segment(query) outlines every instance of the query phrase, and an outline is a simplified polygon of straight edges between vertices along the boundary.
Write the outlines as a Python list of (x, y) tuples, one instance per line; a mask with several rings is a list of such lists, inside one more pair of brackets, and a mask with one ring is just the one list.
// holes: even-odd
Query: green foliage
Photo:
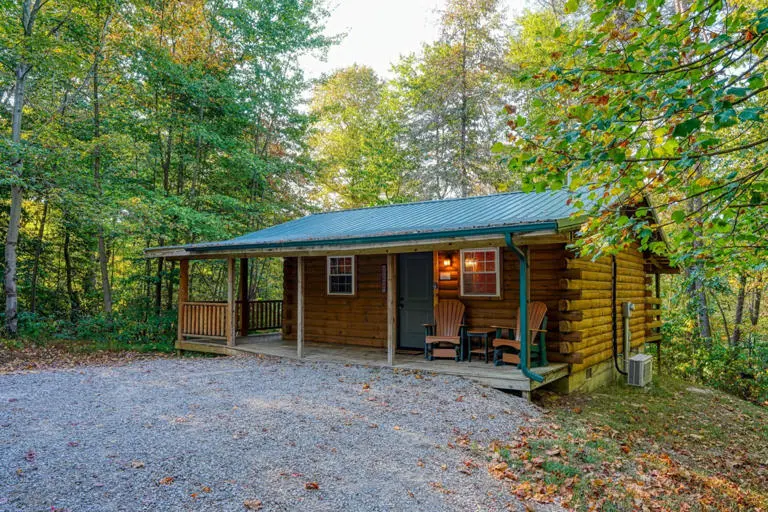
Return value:
[[(685, 265), (704, 261), (711, 272), (727, 262), (748, 268), (764, 258), (768, 249), (762, 236), (766, 219), (767, 166), (763, 122), (766, 98), (764, 53), (768, 34), (768, 10), (739, 4), (694, 2), (683, 12), (671, 12), (665, 2), (638, 3), (622, 0), (601, 0), (589, 5), (588, 22), (575, 1), (566, 4), (567, 15), (553, 28), (545, 45), (541, 40), (543, 14), (526, 15), (517, 47), (545, 50), (541, 58), (526, 58), (513, 79), (524, 92), (519, 108), (528, 122), (513, 124), (513, 132), (504, 153), (510, 170), (522, 174), (528, 189), (540, 184), (550, 187), (591, 188), (595, 207), (584, 212), (590, 216), (579, 245), (589, 251), (610, 251), (638, 238), (646, 249), (659, 252), (663, 246), (653, 244), (652, 227), (670, 227), (673, 257)], [(647, 215), (618, 216), (642, 207), (647, 196), (656, 205), (660, 220)]]
[(309, 140), (316, 167), (315, 178), (320, 198), (342, 206), (355, 207), (400, 202), (414, 198), (417, 192), (413, 174), (416, 156), (402, 140), (405, 134), (402, 105), (371, 68), (354, 66), (335, 72), (321, 80), (314, 89), (311, 112), (314, 117), (313, 130)]
[(708, 343), (696, 337), (684, 337), (680, 329), (676, 329), (673, 323), (667, 322), (664, 329), (663, 354), (665, 367), (670, 369), (677, 375), (690, 381), (705, 384), (754, 402), (761, 403), (768, 401), (768, 340), (750, 336), (741, 346), (734, 346), (718, 341)]
[[(22, 148), (10, 143), (9, 115), (0, 117), (0, 218), (5, 230), (9, 186), (19, 181), (8, 164), (24, 157), (24, 192), (18, 274), (22, 332), (34, 337), (90, 337), (116, 343), (167, 343), (174, 334), (169, 322), (179, 270), (173, 262), (144, 262), (141, 251), (146, 247), (228, 238), (291, 218), (306, 210), (306, 202), (295, 194), (309, 169), (306, 136), (309, 119), (301, 104), (308, 85), (297, 62), (300, 55), (323, 51), (333, 41), (322, 34), (326, 10), (315, 0), (171, 1), (164, 2), (93, 0), (82, 2), (42, 1), (33, 40), (21, 39), (21, 3), (3, 3), (0, 9), (0, 82), (3, 112), (10, 110), (7, 93), (13, 82), (15, 66), (21, 59), (29, 64)], [(253, 270), (254, 294), (273, 295), (282, 272), (269, 263)], [(99, 237), (104, 239), (114, 316), (104, 315), (107, 299), (96, 257)], [(191, 292), (214, 292), (220, 285), (221, 271), (204, 270)]]

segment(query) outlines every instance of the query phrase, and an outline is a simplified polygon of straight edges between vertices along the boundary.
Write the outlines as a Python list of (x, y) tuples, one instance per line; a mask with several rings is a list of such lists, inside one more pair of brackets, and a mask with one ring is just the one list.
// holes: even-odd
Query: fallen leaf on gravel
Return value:
[(308, 482), (306, 483), (305, 484), (305, 489), (310, 490), (319, 490), (319, 484), (316, 482)]
[(133, 469), (137, 469), (144, 468), (145, 466), (144, 462), (136, 460), (135, 460), (131, 462), (131, 466)]
[(455, 401), (458, 402), (462, 402), (464, 398), (463, 395), (459, 395), (456, 399)]
[(65, 346), (26, 346), (22, 348), (4, 351), (4, 358), (0, 358), (0, 374), (23, 372), (33, 370), (37, 371), (54, 368), (70, 368), (87, 365), (102, 365), (123, 366), (138, 361), (172, 357), (170, 354), (150, 353), (142, 353), (126, 351), (91, 351), (77, 352), (77, 344), (68, 339)]
[(170, 476), (166, 476), (159, 480), (159, 484), (162, 485), (169, 485), (175, 481), (174, 477)]
[(263, 504), (261, 500), (255, 499), (249, 499), (244, 501), (244, 507), (249, 510), (260, 510), (263, 508)]
[(36, 457), (36, 452), (32, 450), (30, 450), (26, 453), (25, 458), (28, 462), (34, 462)]
[(396, 426), (393, 427), (394, 430), (398, 430), (402, 429), (400, 427), (396, 425)]
[(211, 492), (211, 488), (208, 486), (204, 486), (201, 488), (202, 492), (209, 493)]
[(76, 447), (79, 446), (79, 442), (75, 441), (70, 441), (69, 443), (68, 441), (68, 446), (72, 447)]
[(363, 384), (362, 389), (364, 390), (368, 390), (370, 389), (370, 385), (368, 383), (364, 383), (366, 384)]

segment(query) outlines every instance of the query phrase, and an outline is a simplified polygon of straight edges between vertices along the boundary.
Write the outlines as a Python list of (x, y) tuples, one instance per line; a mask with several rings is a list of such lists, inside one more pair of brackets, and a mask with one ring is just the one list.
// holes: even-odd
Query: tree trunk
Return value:
[[(99, 63), (101, 55), (101, 47), (99, 46), (94, 54), (93, 77), (93, 95), (92, 99), (93, 107), (93, 135), (96, 144), (93, 150), (93, 169), (94, 183), (99, 197), (102, 198), (101, 169), (101, 149), (99, 140), (100, 136), (100, 107), (99, 84)], [(103, 300), (103, 311), (109, 320), (112, 314), (112, 297), (110, 279), (108, 267), (108, 257), (103, 224), (103, 219), (98, 219), (98, 258), (101, 277), (101, 281)]]
[(469, 179), (467, 165), (467, 147), (468, 113), (467, 54), (467, 46), (466, 42), (467, 34), (465, 29), (463, 33), (461, 63), (461, 116), (460, 147), (460, 182), (461, 196), (466, 197), (470, 194)]
[[(164, 260), (163, 258), (158, 258), (157, 263), (157, 271), (155, 281), (155, 314), (158, 315), (160, 314), (162, 306), (162, 288)], [(162, 246), (164, 243), (161, 239), (160, 245)]]
[(78, 297), (73, 287), (73, 270), (70, 249), (71, 238), (69, 228), (69, 226), (65, 224), (65, 228), (63, 252), (65, 267), (65, 277), (67, 293), (70, 307), (70, 320), (74, 322), (79, 315), (80, 306)]
[[(5, 246), (5, 262), (4, 287), (6, 303), (5, 308), (5, 329), (10, 336), (16, 336), (18, 332), (17, 261), (17, 248), (19, 237), (23, 196), (23, 192), (20, 182), (23, 170), (23, 158), (20, 146), (21, 138), (23, 106), (25, 99), (25, 92), (26, 78), (31, 66), (22, 60), (16, 67), (13, 97), (12, 120), (12, 141), (16, 154), (10, 164), (12, 175), (15, 179), (11, 187), (11, 201), (8, 227)], [(26, 0), (23, 5), (23, 20), (25, 36), (31, 36), (34, 19), (31, 9), (30, 0)]]
[(170, 195), (170, 173), (172, 152), (173, 144), (172, 146), (173, 126), (169, 122), (166, 149), (166, 153), (163, 159), (162, 165), (163, 175), (163, 188), (166, 196)]
[(44, 234), (48, 208), (48, 200), (43, 200), (43, 209), (40, 221), (35, 249), (31, 280), (31, 300), (30, 309), (32, 313), (37, 313), (37, 286), (39, 271), (39, 263), (43, 250)]
[(747, 277), (746, 273), (743, 273), (740, 278), (735, 311), (734, 324), (733, 332), (730, 340), (732, 346), (737, 346), (741, 340), (741, 326), (743, 319), (744, 308), (745, 302)]
[[(146, 323), (148, 318), (149, 312), (152, 302), (152, 288), (151, 284), (152, 280), (152, 275), (151, 260), (147, 257), (145, 260), (145, 277), (146, 281), (145, 294), (145, 304), (143, 318)], [(145, 246), (149, 247), (151, 244), (151, 240), (149, 239), (145, 242)]]
[[(694, 305), (700, 337), (702, 338), (707, 346), (711, 345), (712, 338), (712, 334), (708, 303), (703, 275), (704, 271), (702, 265), (697, 263), (693, 265), (689, 271), (691, 283), (690, 295)], [(690, 201), (689, 206), (691, 212), (698, 212), (702, 210), (702, 198), (699, 195)], [(694, 251), (701, 246), (701, 233), (699, 229), (694, 228), (695, 239), (693, 243)], [(701, 177), (701, 164), (696, 164), (695, 175)], [(696, 222), (700, 221), (700, 215), (697, 215)]]
[(753, 328), (757, 326), (760, 316), (761, 304), (763, 289), (762, 275), (759, 275), (757, 284), (755, 288), (754, 292), (750, 306), (750, 322)]
[(713, 296), (716, 304), (721, 314), (722, 319), (725, 333), (726, 335), (726, 339), (730, 340), (732, 337), (729, 327), (727, 317), (720, 301), (715, 293)]
[(167, 279), (167, 295), (166, 310), (171, 311), (173, 308), (174, 284), (173, 283), (173, 272), (176, 265), (176, 261), (170, 261), (170, 268), (168, 272)]

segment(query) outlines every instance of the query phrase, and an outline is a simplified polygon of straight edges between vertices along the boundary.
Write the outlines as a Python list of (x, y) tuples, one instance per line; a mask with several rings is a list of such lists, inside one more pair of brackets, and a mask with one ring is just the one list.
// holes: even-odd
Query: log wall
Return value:
[[(612, 359), (611, 294), (611, 257), (603, 257), (593, 262), (588, 258), (577, 258), (562, 244), (530, 245), (529, 252), (531, 301), (546, 302), (548, 309), (547, 342), (548, 356), (551, 361), (571, 363), (572, 375)], [(326, 292), (326, 257), (306, 257), (305, 339), (310, 341), (386, 347), (387, 326), (386, 315), (386, 293), (382, 288), (382, 266), (386, 265), (386, 255), (358, 255), (357, 260), (357, 292), (354, 297), (328, 296)], [(473, 327), (489, 327), (493, 325), (515, 325), (518, 305), (518, 259), (512, 251), (501, 248), (502, 278), (502, 292), (499, 298), (461, 297), (459, 291), (459, 251), (437, 251), (435, 257), (436, 300), (459, 299), (467, 308), (467, 324)], [(617, 335), (619, 353), (623, 348), (623, 326), (620, 304), (627, 301), (635, 303), (636, 308), (630, 323), (633, 349), (644, 345), (660, 323), (658, 309), (651, 310), (658, 300), (652, 297), (650, 276), (646, 275), (644, 256), (637, 248), (630, 248), (617, 256)], [(284, 287), (283, 330), (285, 339), (296, 340), (296, 258), (286, 258), (284, 262)], [(439, 272), (450, 272), (450, 280), (438, 280)], [(452, 264), (446, 268), (444, 261), (449, 256)]]
[[(460, 297), (459, 265), (460, 261), (460, 251), (439, 251), (437, 260), (440, 271), (451, 273), (451, 280), (438, 280), (438, 299), (459, 299), (466, 305), (467, 324), (473, 327), (489, 327), (493, 325), (515, 325), (519, 299), (519, 261), (514, 252), (501, 248), (502, 276), (502, 289), (500, 298)], [(558, 308), (560, 299), (568, 295), (564, 295), (559, 288), (560, 280), (558, 273), (564, 269), (566, 264), (566, 252), (564, 244), (530, 246), (529, 252), (529, 269), (530, 283), (529, 287), (531, 300), (547, 303), (548, 334), (547, 338), (548, 352), (559, 352), (560, 344), (559, 324), (561, 315)], [(449, 267), (444, 267), (444, 261), (449, 256), (453, 264)]]
[[(327, 294), (326, 257), (305, 257), (304, 337), (306, 341), (382, 347), (387, 346), (387, 293), (382, 291), (381, 280), (381, 267), (386, 264), (386, 255), (358, 255), (356, 260), (357, 288), (355, 296), (336, 296)], [(297, 261), (295, 257), (284, 258), (284, 280), (283, 337), (288, 340), (296, 340), (296, 294), (297, 288), (296, 275)]]
[[(572, 365), (573, 374), (613, 358), (611, 306), (612, 263), (610, 257), (602, 257), (595, 261), (570, 256), (566, 260), (566, 269), (561, 272), (560, 287), (565, 294), (569, 294), (574, 298), (564, 298), (559, 301), (559, 309), (563, 318), (559, 325), (561, 354), (576, 354), (581, 363)], [(629, 325), (631, 336), (631, 345), (634, 349), (644, 346), (648, 324), (646, 298), (649, 294), (646, 277), (643, 254), (635, 247), (616, 255), (617, 271), (617, 294), (616, 305), (618, 352), (623, 353), (623, 319), (620, 305), (625, 302), (633, 302), (636, 306)]]

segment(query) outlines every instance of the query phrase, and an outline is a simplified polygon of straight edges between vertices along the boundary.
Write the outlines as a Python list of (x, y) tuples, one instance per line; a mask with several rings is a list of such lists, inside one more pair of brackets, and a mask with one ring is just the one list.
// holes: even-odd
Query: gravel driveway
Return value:
[(506, 486), (489, 476), (481, 445), (505, 437), (528, 417), (540, 413), (523, 400), (459, 378), (329, 363), (310, 363), (250, 357), (155, 359), (119, 367), (98, 367), (0, 376), (0, 511), (244, 510), (247, 499), (254, 509), (273, 510), (497, 510), (522, 509)]

